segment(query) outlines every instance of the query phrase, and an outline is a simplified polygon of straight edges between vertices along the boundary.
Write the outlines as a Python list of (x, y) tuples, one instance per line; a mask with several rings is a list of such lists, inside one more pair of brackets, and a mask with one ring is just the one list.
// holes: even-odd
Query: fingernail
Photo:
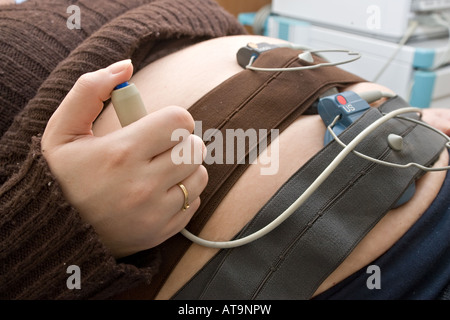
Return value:
[(115, 63), (109, 66), (108, 68), (112, 75), (113, 74), (117, 74), (122, 72), (128, 68), (131, 64), (131, 59), (127, 59)]

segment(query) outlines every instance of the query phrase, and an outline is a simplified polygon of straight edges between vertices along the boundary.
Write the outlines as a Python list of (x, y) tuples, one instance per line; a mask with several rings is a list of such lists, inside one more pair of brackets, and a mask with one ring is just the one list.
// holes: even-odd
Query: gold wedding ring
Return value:
[(189, 208), (189, 203), (188, 192), (186, 188), (183, 184), (179, 183), (178, 184), (178, 185), (181, 189), (184, 195), (184, 203), (181, 209), (184, 211)]

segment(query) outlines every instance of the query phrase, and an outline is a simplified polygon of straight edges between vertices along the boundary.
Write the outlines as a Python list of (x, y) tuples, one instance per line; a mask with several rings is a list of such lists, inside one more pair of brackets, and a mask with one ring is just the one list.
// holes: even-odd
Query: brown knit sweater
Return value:
[[(246, 33), (241, 25), (229, 14), (211, 0), (88, 0), (72, 1), (50, 0), (28, 0), (25, 4), (0, 7), (0, 128), (1, 132), (0, 159), (0, 299), (106, 299), (140, 284), (150, 282), (158, 267), (158, 256), (156, 252), (149, 251), (128, 263), (116, 261), (99, 240), (93, 228), (82, 221), (75, 209), (66, 202), (40, 151), (40, 137), (49, 118), (81, 74), (102, 68), (122, 59), (132, 58), (136, 70), (169, 53), (196, 42), (216, 37)], [(68, 17), (67, 7), (72, 4), (79, 6), (81, 14), (81, 29), (70, 29), (65, 25)], [(67, 282), (72, 273), (67, 268), (72, 265), (79, 266), (81, 273), (81, 289), (68, 289)]]

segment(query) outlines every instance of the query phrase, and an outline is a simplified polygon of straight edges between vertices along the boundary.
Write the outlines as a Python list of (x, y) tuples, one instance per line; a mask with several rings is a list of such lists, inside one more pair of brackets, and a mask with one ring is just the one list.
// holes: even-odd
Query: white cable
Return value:
[(270, 4), (263, 6), (261, 9), (256, 12), (254, 19), (253, 26), (252, 24), (253, 33), (256, 35), (263, 35), (265, 30), (265, 25), (268, 17), (270, 16), (272, 7), (271, 4)]
[(255, 56), (252, 56), (249, 63), (246, 68), (254, 71), (273, 72), (295, 71), (315, 69), (322, 67), (342, 65), (343, 64), (349, 63), (359, 59), (361, 57), (360, 53), (347, 50), (339, 49), (333, 50), (335, 49), (330, 49), (326, 50), (317, 50), (307, 51), (304, 53), (314, 53), (314, 54), (322, 52), (343, 52), (349, 55), (353, 55), (357, 57), (346, 60), (337, 62), (325, 62), (308, 66), (295, 67), (287, 68), (267, 68), (253, 67), (252, 65), (255, 59)]
[[(357, 151), (353, 150), (352, 152), (356, 155), (366, 160), (374, 162), (378, 164), (396, 168), (400, 168), (402, 169), (414, 166), (422, 170), (427, 172), (432, 171), (441, 171), (450, 170), (450, 166), (440, 167), (427, 167), (413, 162), (406, 164), (399, 164), (385, 161), (374, 158), (361, 153)], [(410, 118), (397, 116), (397, 118), (404, 120), (413, 122), (423, 126), (439, 134), (444, 137), (448, 142), (444, 145), (448, 148), (450, 148), (450, 138), (445, 134), (439, 130), (421, 121)], [(340, 119), (338, 115), (335, 119), (327, 128), (330, 133), (336, 141), (338, 143), (345, 148), (346, 144), (342, 142), (331, 128), (336, 124), (336, 120)]]
[(297, 210), (316, 190), (327, 178), (354, 148), (367, 136), (379, 127), (380, 125), (402, 113), (415, 112), (421, 112), (420, 108), (409, 107), (396, 110), (391, 112), (377, 120), (367, 127), (352, 140), (335, 158), (328, 166), (304, 192), (300, 197), (272, 222), (258, 231), (245, 237), (239, 239), (228, 241), (212, 241), (201, 238), (184, 229), (180, 233), (193, 242), (202, 246), (213, 248), (225, 249), (237, 247), (250, 243), (258, 239), (267, 234), (276, 228)]
[(392, 62), (397, 55), (409, 39), (411, 37), (418, 26), (419, 25), (418, 21), (414, 20), (412, 20), (405, 34), (399, 43), (396, 50), (386, 62), (385, 64), (374, 78), (373, 82), (377, 82), (381, 76)]
[(368, 104), (370, 104), (381, 99), (382, 98), (391, 98), (395, 97), (395, 94), (389, 92), (385, 92), (378, 90), (370, 90), (372, 91), (367, 91), (358, 93), (361, 99), (365, 100)]

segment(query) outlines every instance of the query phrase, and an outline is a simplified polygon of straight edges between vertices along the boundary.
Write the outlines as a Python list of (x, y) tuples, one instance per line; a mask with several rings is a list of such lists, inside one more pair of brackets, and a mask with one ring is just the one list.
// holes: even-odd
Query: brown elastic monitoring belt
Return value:
[[(343, 87), (365, 80), (344, 71), (336, 67), (323, 67), (318, 69), (289, 72), (259, 72), (248, 70), (244, 70), (227, 80), (196, 102), (189, 110), (196, 121), (202, 121), (202, 134), (209, 129), (217, 129), (221, 131), (224, 137), (227, 129), (268, 129), (277, 129), (281, 132), (301, 115), (319, 98), (321, 94), (334, 87)], [(248, 160), (243, 164), (227, 164), (221, 164), (205, 165), (209, 175), (209, 182), (201, 197), (201, 206), (186, 228), (194, 234), (198, 234), (225, 196), (249, 165)], [(182, 235), (177, 234), (159, 246), (162, 257), (162, 264), (159, 272), (154, 278), (151, 284), (139, 287), (132, 291), (125, 293), (122, 297), (137, 299), (153, 299), (156, 295), (173, 269), (192, 243)], [(298, 59), (298, 54), (303, 51), (286, 48), (280, 48), (263, 53), (252, 65), (256, 67), (269, 67), (274, 68), (287, 67), (297, 67), (308, 64)], [(246, 145), (246, 155), (252, 150), (258, 145)], [(227, 158), (225, 145), (223, 158)], [(315, 56), (316, 61), (321, 60)], [(211, 142), (205, 141), (206, 145)]]

